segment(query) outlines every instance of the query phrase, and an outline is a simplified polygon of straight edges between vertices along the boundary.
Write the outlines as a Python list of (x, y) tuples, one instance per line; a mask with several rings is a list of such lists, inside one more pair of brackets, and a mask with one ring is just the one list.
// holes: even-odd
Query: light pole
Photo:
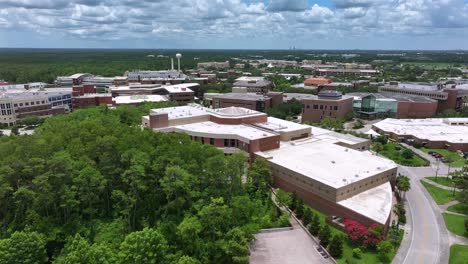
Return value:
[(436, 158), (437, 167), (436, 170), (436, 181), (437, 183), (438, 171), (439, 171), (440, 159), (438, 158)]

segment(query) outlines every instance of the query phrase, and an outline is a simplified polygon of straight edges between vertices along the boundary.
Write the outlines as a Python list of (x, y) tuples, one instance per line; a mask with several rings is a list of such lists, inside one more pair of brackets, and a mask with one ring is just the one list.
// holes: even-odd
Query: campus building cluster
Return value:
[(393, 200), (392, 190), (396, 175), (397, 167), (395, 163), (366, 151), (371, 143), (367, 140), (326, 130), (270, 117), (258, 111), (239, 107), (231, 107), (211, 109), (194, 104), (190, 105), (151, 110), (149, 115), (142, 118), (143, 125), (157, 132), (169, 133), (174, 132), (187, 134), (194, 140), (204, 144), (210, 144), (222, 150), (227, 154), (243, 151), (251, 161), (258, 157), (264, 157), (271, 166), (274, 177), (274, 185), (288, 191), (295, 192), (313, 207), (331, 216), (354, 219), (368, 225), (375, 223), (388, 227)]

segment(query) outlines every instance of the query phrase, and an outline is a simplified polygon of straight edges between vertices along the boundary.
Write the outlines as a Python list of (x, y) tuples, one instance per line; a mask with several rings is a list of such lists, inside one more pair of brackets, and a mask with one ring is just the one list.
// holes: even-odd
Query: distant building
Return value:
[(72, 99), (73, 109), (87, 108), (91, 106), (108, 105), (112, 105), (112, 98), (111, 94), (96, 93), (96, 87), (93, 85), (81, 85), (77, 86), (73, 86), (73, 95)]
[(183, 83), (187, 81), (188, 77), (184, 74), (176, 70), (156, 71), (147, 71), (135, 70), (133, 71), (127, 72), (128, 82), (135, 82), (145, 84), (167, 84), (165, 83), (176, 84)]
[[(228, 93), (215, 96), (212, 99), (212, 108), (224, 108), (233, 106), (237, 107), (241, 107), (253, 110), (260, 111), (264, 111), (269, 108), (278, 105), (282, 103), (282, 98), (281, 94), (277, 95), (276, 94), (271, 97), (266, 95), (251, 93)], [(273, 98), (279, 98), (279, 99), (274, 101)]]
[(107, 87), (107, 93), (112, 94), (112, 97), (122, 96), (141, 95), (165, 95), (169, 100), (177, 102), (181, 104), (185, 104), (190, 103), (194, 101), (195, 92), (199, 89), (199, 83), (185, 83), (174, 85), (145, 84), (135, 83), (131, 83), (127, 86), (113, 86)]
[(411, 95), (415, 96), (428, 97), (438, 101), (438, 105), (437, 112), (442, 112), (446, 110), (457, 110), (461, 108), (463, 103), (463, 98), (466, 94), (461, 90), (454, 88), (445, 88), (445, 85), (438, 83), (431, 84), (425, 83), (405, 83), (391, 82), (379, 88), (379, 92), (382, 92), (392, 94)]
[(160, 95), (133, 95), (129, 96), (118, 96), (112, 99), (113, 103), (113, 105), (139, 105), (148, 102), (161, 102), (168, 101), (170, 100), (166, 97), (168, 96)]
[(345, 118), (348, 114), (352, 112), (353, 101), (353, 97), (343, 96), (341, 92), (333, 91), (323, 91), (318, 94), (318, 96), (314, 96), (311, 98), (307, 98), (302, 100), (303, 105), (302, 122), (312, 122), (316, 123), (321, 121), (324, 117), (329, 117), (341, 119)]
[(319, 76), (373, 76), (380, 75), (382, 72), (378, 70), (366, 69), (326, 69), (320, 68), (322, 69), (315, 69), (315, 74)]
[(273, 84), (271, 81), (267, 80), (263, 77), (250, 77), (245, 76), (238, 78), (234, 81), (233, 86), (233, 88), (245, 88), (247, 93), (260, 93), (265, 94), (269, 92), (272, 88)]
[(230, 68), (230, 64), (229, 61), (224, 61), (226, 62), (207, 62), (197, 63), (197, 67), (198, 69), (211, 68), (221, 69)]
[(11, 126), (15, 125), (20, 120), (25, 117), (30, 116), (48, 117), (59, 114), (62, 114), (70, 111), (72, 107), (72, 92), (71, 88), (44, 88), (42, 84), (29, 83), (31, 84), (26, 84), (2, 86), (0, 88), (0, 124)]
[(305, 80), (304, 83), (305, 86), (318, 86), (332, 83), (332, 80), (325, 78), (309, 78)]

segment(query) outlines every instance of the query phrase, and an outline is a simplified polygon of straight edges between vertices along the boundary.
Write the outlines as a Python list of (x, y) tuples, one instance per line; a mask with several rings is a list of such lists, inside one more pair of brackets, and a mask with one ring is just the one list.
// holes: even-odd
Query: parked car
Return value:
[(450, 163), (451, 161), (451, 160), (446, 158), (442, 158), (441, 161), (444, 163)]
[(430, 151), (428, 153), (429, 155), (433, 155), (437, 153), (436, 152)]
[(440, 154), (437, 154), (433, 156), (438, 159), (442, 159), (444, 156)]

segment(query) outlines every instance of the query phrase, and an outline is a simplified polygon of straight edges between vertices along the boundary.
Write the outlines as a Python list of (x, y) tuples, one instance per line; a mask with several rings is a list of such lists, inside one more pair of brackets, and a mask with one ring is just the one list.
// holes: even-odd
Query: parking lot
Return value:
[(317, 250), (317, 246), (305, 232), (299, 227), (297, 227), (292, 230), (285, 230), (272, 232), (260, 233), (256, 235), (256, 241), (252, 248), (249, 264), (273, 264), (324, 263), (333, 263), (328, 259), (323, 258)]

